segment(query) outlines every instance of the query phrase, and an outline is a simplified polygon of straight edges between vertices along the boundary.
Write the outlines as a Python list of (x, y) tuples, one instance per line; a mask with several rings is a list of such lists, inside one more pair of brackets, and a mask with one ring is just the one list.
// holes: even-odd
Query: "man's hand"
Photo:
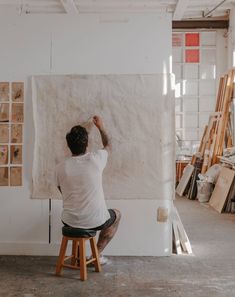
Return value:
[(109, 139), (105, 130), (102, 118), (99, 116), (95, 115), (93, 118), (93, 122), (98, 129), (100, 133), (102, 142), (104, 147), (104, 149), (108, 150), (109, 152), (111, 149), (111, 145)]
[(103, 130), (104, 128), (104, 126), (102, 118), (99, 116), (95, 115), (93, 118), (93, 122), (95, 125), (99, 130)]

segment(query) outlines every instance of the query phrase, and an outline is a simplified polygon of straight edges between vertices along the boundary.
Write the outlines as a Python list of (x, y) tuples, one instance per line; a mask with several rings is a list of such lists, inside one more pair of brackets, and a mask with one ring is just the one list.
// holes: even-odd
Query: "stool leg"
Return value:
[(90, 238), (90, 244), (92, 253), (92, 257), (96, 259), (94, 262), (95, 267), (95, 271), (98, 272), (102, 271), (101, 270), (101, 266), (100, 264), (98, 251), (96, 243), (95, 237), (91, 237), (93, 238)]
[(80, 276), (81, 280), (85, 281), (86, 279), (87, 281), (87, 273), (86, 256), (86, 251), (85, 242), (85, 238), (81, 238), (83, 239), (79, 239), (79, 251), (80, 267)]
[(77, 265), (78, 251), (78, 242), (77, 240), (73, 240), (72, 249), (72, 254), (73, 258), (71, 260), (71, 265), (77, 266), (76, 263)]
[(60, 249), (59, 257), (57, 261), (56, 271), (56, 275), (60, 275), (61, 273), (61, 272), (64, 262), (65, 255), (67, 247), (68, 240), (67, 238), (63, 236), (61, 244)]

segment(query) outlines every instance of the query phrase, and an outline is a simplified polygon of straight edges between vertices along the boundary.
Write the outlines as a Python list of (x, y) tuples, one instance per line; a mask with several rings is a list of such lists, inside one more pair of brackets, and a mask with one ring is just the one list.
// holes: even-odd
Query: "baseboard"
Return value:
[[(15, 255), (19, 256), (21, 255), (30, 256), (58, 256), (60, 247), (60, 243), (45, 243), (41, 242), (37, 243), (15, 242), (7, 242), (3, 243), (0, 243), (0, 255)], [(167, 249), (163, 251), (157, 251), (154, 253), (150, 251), (146, 253), (146, 251), (126, 250), (127, 249), (122, 250), (118, 250), (111, 248), (107, 248), (106, 253), (104, 250), (104, 254), (110, 256), (161, 256), (171, 256), (171, 250)], [(72, 252), (71, 251), (71, 244), (68, 245), (68, 253)], [(89, 253), (89, 250), (86, 251)]]
[(60, 243), (57, 244), (53, 243), (53, 244), (38, 242), (40, 243), (24, 243), (26, 242), (19, 243), (11, 242), (7, 242), (5, 243), (0, 243), (0, 255), (22, 255), (43, 256), (58, 256), (59, 253)]

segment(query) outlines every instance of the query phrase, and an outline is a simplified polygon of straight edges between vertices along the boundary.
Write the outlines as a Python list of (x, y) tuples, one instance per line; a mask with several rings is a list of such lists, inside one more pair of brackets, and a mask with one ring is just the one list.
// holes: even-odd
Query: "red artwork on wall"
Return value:
[(185, 46), (199, 46), (200, 42), (199, 35), (199, 33), (186, 33), (185, 36)]
[(194, 49), (192, 50), (185, 50), (185, 62), (188, 63), (199, 63), (199, 51), (198, 49)]

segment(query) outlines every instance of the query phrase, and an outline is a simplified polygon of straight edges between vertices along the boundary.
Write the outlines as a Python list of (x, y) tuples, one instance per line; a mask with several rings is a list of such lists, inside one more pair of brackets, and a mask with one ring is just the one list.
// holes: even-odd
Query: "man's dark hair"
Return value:
[(67, 144), (73, 155), (78, 155), (83, 154), (87, 151), (86, 150), (88, 143), (88, 134), (87, 130), (83, 127), (79, 125), (72, 127), (72, 129), (66, 135)]

